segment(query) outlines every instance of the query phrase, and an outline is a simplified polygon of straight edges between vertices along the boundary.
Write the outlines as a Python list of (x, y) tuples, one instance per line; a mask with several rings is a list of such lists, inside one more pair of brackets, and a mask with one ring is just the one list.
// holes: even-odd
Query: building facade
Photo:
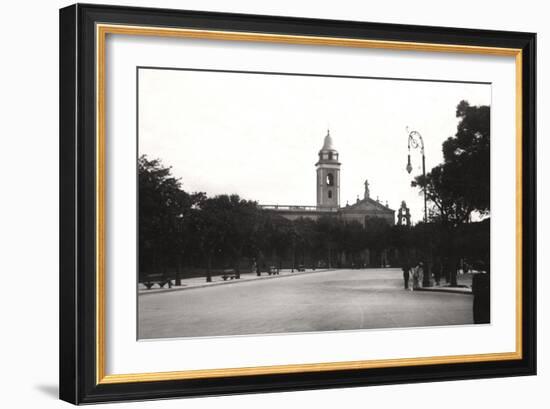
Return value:
[(301, 218), (317, 219), (324, 216), (337, 217), (345, 221), (355, 221), (365, 226), (368, 220), (375, 218), (382, 219), (390, 225), (395, 225), (395, 210), (391, 209), (387, 203), (383, 204), (378, 200), (370, 197), (370, 190), (368, 180), (364, 184), (363, 199), (358, 197), (356, 203), (340, 206), (340, 184), (341, 178), (340, 171), (341, 165), (338, 152), (335, 148), (330, 131), (327, 131), (322, 147), (318, 154), (318, 160), (315, 164), (316, 170), (316, 189), (317, 197), (315, 206), (285, 205), (261, 205), (264, 209), (273, 211), (290, 220)]

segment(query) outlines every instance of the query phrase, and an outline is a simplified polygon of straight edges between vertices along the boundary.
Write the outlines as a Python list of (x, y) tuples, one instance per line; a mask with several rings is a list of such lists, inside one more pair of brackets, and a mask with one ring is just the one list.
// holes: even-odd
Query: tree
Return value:
[(170, 263), (177, 263), (176, 256), (182, 251), (182, 222), (200, 198), (200, 194), (190, 195), (182, 190), (180, 181), (172, 176), (170, 167), (165, 167), (159, 159), (150, 160), (144, 155), (138, 159), (139, 229), (139, 249), (140, 275), (149, 272), (159, 272), (165, 274)]
[(453, 166), (445, 166), (445, 164), (440, 164), (435, 167), (427, 174), (425, 178), (421, 175), (416, 178), (417, 184), (426, 190), (427, 199), (433, 204), (433, 212), (431, 217), (432, 221), (439, 221), (443, 224), (453, 226), (469, 221), (471, 214), (475, 209), (469, 204), (461, 192), (457, 191), (452, 182), (459, 177), (456, 170)]
[[(389, 247), (391, 238), (391, 228), (387, 222), (384, 219), (376, 217), (367, 218), (365, 222), (366, 242), (368, 248), (374, 251), (376, 260), (376, 265), (379, 266), (382, 264), (382, 252)], [(373, 263), (372, 258), (370, 263)]]
[[(462, 100), (458, 105), (456, 111), (456, 117), (460, 119), (456, 134), (445, 141), (442, 146), (444, 162), (431, 170), (425, 177), (421, 176), (416, 177), (416, 182), (426, 193), (427, 197), (433, 205), (434, 215), (431, 221), (440, 223), (443, 228), (441, 232), (445, 263), (445, 267), (451, 280), (451, 285), (456, 285), (456, 268), (460, 254), (459, 238), (463, 229), (458, 228), (464, 224), (470, 223), (472, 214), (476, 212), (483, 217), (489, 215), (490, 207), (490, 106), (470, 106), (468, 102)], [(488, 243), (489, 237), (488, 233), (485, 238)]]
[(259, 225), (259, 209), (256, 202), (244, 200), (237, 195), (221, 195), (211, 198), (207, 198), (201, 202), (196, 221), (197, 225), (196, 233), (201, 243), (202, 250), (206, 256), (208, 266), (207, 275), (207, 281), (210, 280), (210, 270), (212, 266), (212, 261), (215, 255), (222, 259), (223, 264), (231, 264), (238, 271), (240, 258), (244, 256), (255, 256), (254, 238)]
[(327, 264), (329, 268), (333, 267), (337, 258), (335, 253), (341, 250), (341, 242), (340, 240), (342, 227), (340, 222), (336, 218), (329, 216), (324, 216), (317, 219), (316, 226), (317, 233), (320, 239), (319, 243), (321, 248), (321, 254), (326, 255)]
[(457, 105), (456, 116), (460, 119), (455, 136), (448, 138), (442, 145), (444, 159), (443, 163), (435, 167), (425, 177), (421, 176), (416, 177), (416, 183), (426, 191), (427, 198), (434, 204), (435, 217), (443, 223), (455, 226), (469, 221), (472, 213), (476, 211), (481, 215), (489, 215), (490, 198), (490, 106), (470, 106), (468, 102), (462, 101)]
[(301, 255), (299, 264), (308, 264), (313, 268), (317, 267), (317, 263), (323, 253), (323, 249), (321, 247), (321, 238), (317, 226), (317, 221), (303, 217), (294, 220), (293, 224), (296, 232), (295, 245)]
[(456, 135), (447, 139), (443, 144), (444, 163), (448, 170), (448, 181), (453, 187), (455, 194), (462, 197), (466, 206), (484, 214), (488, 213), (490, 204), (490, 106), (471, 106), (465, 101), (461, 101), (457, 107), (456, 116), (461, 119), (458, 125)]
[(262, 248), (262, 253), (272, 261), (275, 264), (280, 267), (282, 265), (282, 261), (290, 250), (293, 249), (293, 236), (294, 234), (293, 223), (289, 220), (276, 214), (266, 214), (265, 216), (260, 235), (262, 236), (261, 244)]

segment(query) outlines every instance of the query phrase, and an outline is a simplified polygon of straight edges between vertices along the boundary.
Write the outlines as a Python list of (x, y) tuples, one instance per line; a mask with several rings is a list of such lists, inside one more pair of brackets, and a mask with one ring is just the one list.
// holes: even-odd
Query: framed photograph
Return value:
[(75, 5), (60, 10), (60, 398), (76, 404), (113, 401), (329, 388), (536, 374), (536, 295), (535, 72), (536, 34), (527, 33), (126, 7)]

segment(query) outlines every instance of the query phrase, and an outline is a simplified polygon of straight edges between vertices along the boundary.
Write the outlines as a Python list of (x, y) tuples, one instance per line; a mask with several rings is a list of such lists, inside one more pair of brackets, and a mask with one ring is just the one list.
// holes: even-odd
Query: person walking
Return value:
[(417, 266), (415, 266), (410, 269), (410, 280), (411, 284), (410, 287), (410, 291), (414, 291), (417, 288), (418, 284)]
[(406, 261), (403, 266), (402, 269), (403, 271), (404, 287), (405, 290), (409, 289), (409, 285), (410, 273), (411, 268), (408, 262), (409, 261)]
[(411, 269), (412, 275), (412, 282), (411, 291), (413, 291), (419, 289), (421, 285), (423, 277), (423, 264), (422, 262), (418, 262), (416, 266)]
[(417, 289), (421, 287), (422, 287), (423, 282), (424, 272), (423, 262), (421, 260), (418, 264), (417, 271)]

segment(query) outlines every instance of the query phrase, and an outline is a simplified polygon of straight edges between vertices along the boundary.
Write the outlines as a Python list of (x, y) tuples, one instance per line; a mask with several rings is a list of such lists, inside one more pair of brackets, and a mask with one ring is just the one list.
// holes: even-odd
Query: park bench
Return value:
[(229, 279), (233, 280), (234, 279), (239, 279), (240, 277), (240, 275), (236, 274), (234, 269), (227, 269), (223, 271), (223, 275), (220, 277), (225, 281)]
[(274, 266), (270, 266), (268, 270), (268, 275), (279, 275), (279, 269)]
[(306, 268), (305, 269), (305, 265), (299, 265), (297, 269), (298, 272), (305, 272)]
[(158, 284), (160, 289), (161, 288), (162, 288), (166, 285), (168, 285), (168, 289), (172, 287), (172, 283), (170, 279), (168, 279), (162, 274), (153, 274), (146, 276), (142, 281), (142, 283), (146, 286), (147, 290), (152, 288), (154, 284)]

